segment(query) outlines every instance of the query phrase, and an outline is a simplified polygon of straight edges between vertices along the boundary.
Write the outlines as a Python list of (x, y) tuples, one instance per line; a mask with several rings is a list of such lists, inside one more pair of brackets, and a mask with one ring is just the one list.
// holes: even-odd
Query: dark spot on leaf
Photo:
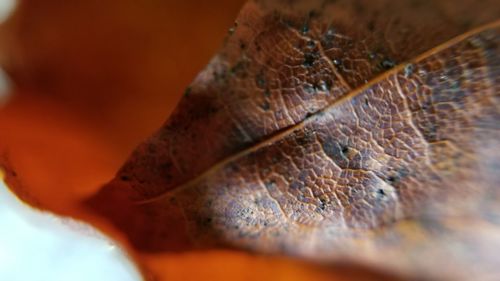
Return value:
[(265, 111), (268, 111), (270, 108), (270, 104), (267, 100), (265, 101), (261, 104), (261, 108)]
[(261, 51), (261, 47), (256, 41), (255, 45), (256, 51), (259, 52)]
[(303, 25), (301, 30), (302, 34), (307, 34), (309, 31), (309, 25), (306, 21)]
[(260, 74), (257, 74), (256, 79), (256, 83), (259, 88), (264, 88), (266, 85), (266, 80), (263, 74), (262, 73), (258, 73)]
[(332, 159), (335, 163), (344, 168), (346, 168), (348, 163), (348, 159), (345, 155), (349, 152), (349, 148), (347, 146), (339, 144), (338, 142), (330, 138), (328, 138), (322, 143), (322, 147), (326, 155)]
[(341, 152), (345, 155), (349, 152), (349, 147), (347, 146), (342, 146)]
[(380, 64), (382, 68), (387, 70), (393, 68), (396, 64), (393, 60), (386, 58), (382, 60)]
[(245, 62), (243, 61), (238, 61), (230, 70), (230, 71), (233, 75), (237, 75), (242, 73), (244, 70), (246, 66)]
[(314, 94), (315, 92), (315, 87), (312, 85), (308, 83), (307, 83), (303, 85), (303, 88), (306, 93), (310, 94)]
[(423, 104), (421, 106), (421, 110), (425, 110), (425, 111), (430, 109), (431, 106), (429, 102), (423, 102)]
[(406, 168), (403, 168), (390, 172), (386, 179), (386, 182), (392, 185), (399, 183), (401, 180), (409, 174), (409, 172)]
[(240, 172), (240, 169), (238, 165), (233, 163), (232, 163), (228, 165), (228, 170), (233, 173), (237, 173)]
[(385, 190), (381, 189), (379, 189), (378, 188), (377, 193), (380, 197), (384, 197), (386, 194)]
[(229, 35), (235, 34), (233, 33), (235, 32), (237, 25), (238, 27), (238, 23), (236, 20), (234, 23), (234, 26), (230, 28), (229, 29), (228, 31)]
[(404, 68), (404, 76), (407, 77), (411, 76), (413, 74), (414, 70), (414, 65), (410, 63), (411, 64), (406, 64)]
[(271, 93), (269, 89), (267, 87), (264, 92), (264, 96), (266, 97), (270, 97), (271, 95)]
[(333, 28), (329, 28), (325, 33), (323, 36), (322, 41), (323, 45), (328, 49), (333, 47), (333, 42), (335, 35), (335, 31)]
[(187, 97), (191, 94), (192, 88), (191, 87), (187, 87), (184, 93), (184, 96)]
[(316, 91), (320, 91), (325, 92), (329, 90), (330, 88), (327, 83), (328, 82), (326, 82), (322, 80), (320, 81), (319, 82), (314, 84), (314, 88)]
[(427, 141), (432, 141), (430, 142), (436, 141), (438, 140), (437, 133), (438, 129), (437, 125), (433, 122), (429, 121), (421, 123), (422, 133)]
[(315, 210), (319, 212), (320, 211), (324, 211), (326, 209), (328, 201), (324, 198), (320, 198), (319, 200), (319, 204), (317, 209)]
[(312, 143), (315, 139), (314, 132), (310, 130), (305, 130), (303, 134), (298, 135), (296, 139), (298, 144), (302, 146)]
[(316, 59), (316, 58), (315, 54), (309, 52), (304, 54), (304, 58), (303, 65), (307, 67), (312, 67)]

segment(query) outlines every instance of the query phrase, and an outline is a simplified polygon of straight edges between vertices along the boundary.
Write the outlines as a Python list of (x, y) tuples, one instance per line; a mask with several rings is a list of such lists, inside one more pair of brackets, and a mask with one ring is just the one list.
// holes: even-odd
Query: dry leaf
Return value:
[[(87, 203), (121, 229), (135, 246), (138, 262), (146, 264), (155, 280), (213, 277), (246, 280), (260, 278), (305, 280), (324, 277), (322, 270), (299, 262), (220, 251), (224, 247), (264, 254), (279, 254), (334, 264), (330, 277), (340, 279), (387, 280), (387, 276), (356, 266), (351, 270), (338, 270), (338, 262), (370, 265), (417, 278), (498, 280), (500, 276), (497, 266), (500, 247), (500, 195), (498, 191), (499, 148), (499, 8), (493, 0), (387, 1), (258, 1), (246, 4), (220, 51), (186, 91), (185, 96), (167, 123), (135, 152), (112, 182)], [(13, 22), (13, 34), (1, 34), (2, 62), (23, 92), (2, 113), (1, 148), (8, 147), (26, 184), (26, 199), (37, 206), (87, 219), (120, 239), (120, 234), (94, 217), (74, 211), (74, 198), (81, 198), (112, 172), (124, 151), (158, 122), (157, 117), (168, 113), (179, 87), (209, 52), (212, 33), (206, 33), (202, 49), (193, 53), (194, 37), (189, 28), (174, 37), (176, 27), (168, 26), (159, 3), (106, 2), (98, 7), (84, 0), (69, 4), (24, 2)], [(186, 12), (197, 8), (193, 18), (210, 14), (211, 7), (187, 5)], [(191, 22), (183, 13), (175, 13), (169, 20)], [(191, 250), (220, 249), (215, 252), (183, 252)], [(179, 52), (171, 63), (171, 52)], [(195, 266), (201, 275), (191, 274)]]
[(499, 277), (497, 253), (500, 247), (498, 174), (500, 138), (499, 71), (500, 11), (493, 1), (377, 1), (250, 1), (242, 10), (223, 48), (193, 82), (168, 122), (147, 141), (140, 145), (112, 182), (107, 185), (87, 203), (124, 231), (139, 251), (158, 252), (227, 247), (262, 253), (291, 255), (319, 261), (353, 260), (420, 277), (469, 279), (473, 276), (484, 280)]

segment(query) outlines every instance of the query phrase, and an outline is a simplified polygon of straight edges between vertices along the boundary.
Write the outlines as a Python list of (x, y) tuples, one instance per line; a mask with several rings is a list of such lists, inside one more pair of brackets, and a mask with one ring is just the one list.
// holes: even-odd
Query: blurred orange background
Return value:
[(184, 90), (222, 44), (223, 39), (232, 24), (243, 1), (226, 0), (208, 1), (146, 1), (124, 0), (100, 1), (26, 1), (20, 2), (16, 12), (0, 29), (0, 64), (10, 75), (14, 83), (14, 92), (8, 104), (0, 110), (0, 147), (7, 152), (30, 192), (49, 209), (62, 213), (68, 213), (75, 200), (91, 193), (112, 177), (134, 147), (162, 124), (173, 109)]

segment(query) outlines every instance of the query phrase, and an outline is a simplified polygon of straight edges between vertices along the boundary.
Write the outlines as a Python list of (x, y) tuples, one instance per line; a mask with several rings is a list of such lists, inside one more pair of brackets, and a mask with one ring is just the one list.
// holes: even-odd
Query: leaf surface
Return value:
[(293, 255), (315, 260), (355, 260), (425, 277), (464, 278), (478, 275), (483, 278), (497, 273), (495, 252), (500, 249), (498, 207), (500, 178), (495, 172), (499, 166), (500, 22), (494, 21), (499, 13), (490, 2), (463, 1), (456, 6), (450, 1), (380, 1), (328, 1), (250, 2), (244, 7), (223, 48), (187, 90), (176, 111), (158, 132), (138, 147), (114, 180), (88, 201), (93, 208), (110, 219), (127, 234), (138, 250), (155, 252), (228, 247), (245, 249), (260, 253)]

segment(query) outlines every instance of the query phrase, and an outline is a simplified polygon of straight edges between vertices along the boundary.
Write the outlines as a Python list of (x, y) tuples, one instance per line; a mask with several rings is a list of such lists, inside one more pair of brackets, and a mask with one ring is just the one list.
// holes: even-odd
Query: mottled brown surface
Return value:
[(492, 1), (462, 1), (458, 6), (449, 1), (382, 1), (354, 1), (294, 2), (266, 4), (250, 1), (244, 8), (224, 47), (188, 89), (177, 110), (161, 130), (138, 148), (113, 181), (89, 201), (91, 205), (125, 231), (138, 249), (146, 251), (180, 251), (193, 248), (236, 247), (261, 253), (288, 254), (318, 260), (355, 260), (425, 277), (466, 279), (473, 276), (483, 279), (498, 276), (496, 251), (500, 250), (499, 206), (500, 90), (500, 22), (493, 22), (500, 13)]
[(406, 61), (476, 26), (489, 22), (500, 14), (500, 8), (495, 8), (494, 1), (462, 1), (461, 5), (453, 5), (454, 1), (333, 1), (331, 5), (326, 1), (300, 1), (291, 6), (278, 2), (274, 5), (249, 2), (241, 12), (223, 48), (187, 90), (177, 109), (160, 131), (138, 148), (121, 172), (141, 198), (149, 198), (174, 188), (198, 175), (223, 159), (284, 129), (295, 124), (395, 65)]

